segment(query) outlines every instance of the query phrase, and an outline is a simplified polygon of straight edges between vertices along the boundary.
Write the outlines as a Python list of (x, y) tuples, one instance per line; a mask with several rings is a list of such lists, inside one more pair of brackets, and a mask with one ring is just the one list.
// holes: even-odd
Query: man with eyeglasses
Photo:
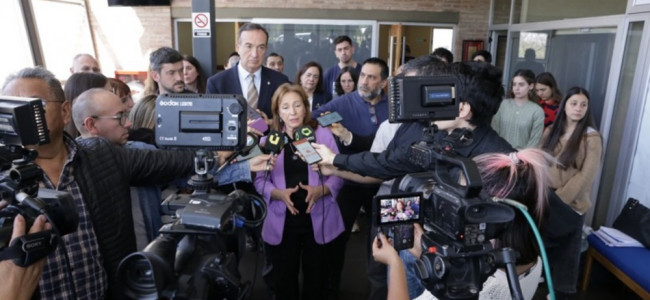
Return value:
[[(22, 97), (36, 97), (45, 100), (45, 116), (50, 135), (50, 143), (36, 147), (38, 155), (34, 162), (44, 171), (41, 187), (69, 192), (77, 204), (79, 216), (79, 225), (76, 231), (63, 237), (59, 247), (48, 256), (41, 273), (38, 266), (21, 268), (8, 261), (0, 262), (1, 287), (0, 298), (10, 300), (17, 291), (26, 294), (28, 299), (36, 287), (41, 299), (110, 299), (122, 297), (117, 280), (117, 267), (123, 258), (136, 250), (129, 185), (153, 185), (167, 182), (194, 173), (193, 153), (188, 151), (141, 150), (115, 146), (104, 138), (85, 138), (73, 140), (63, 132), (63, 127), (70, 119), (70, 102), (66, 101), (60, 83), (52, 73), (40, 67), (24, 69), (8, 77), (2, 88), (2, 95)], [(93, 124), (113, 122), (113, 125), (128, 124), (117, 111), (96, 112), (90, 116)], [(250, 172), (265, 170), (269, 156), (259, 156), (261, 158), (238, 164), (244, 167), (241, 175), (250, 177)], [(102, 89), (120, 103), (118, 97)]]
[[(342, 117), (340, 124), (334, 124), (330, 127), (332, 131), (339, 139), (337, 145), (342, 154), (351, 154), (369, 150), (375, 135), (381, 123), (388, 119), (388, 105), (387, 96), (383, 91), (387, 84), (388, 68), (386, 62), (378, 58), (368, 58), (362, 65), (358, 83), (358, 88), (356, 92), (349, 93), (325, 103), (312, 113), (315, 118), (326, 112), (338, 112)], [(345, 253), (345, 246), (361, 206), (363, 205), (368, 221), (371, 210), (371, 199), (377, 193), (378, 184), (363, 184), (347, 180), (340, 192), (337, 200), (344, 220), (345, 232), (334, 241), (333, 260), (331, 264), (333, 268), (330, 286), (335, 295), (338, 291)], [(368, 229), (364, 232), (368, 235)]]
[[(136, 149), (156, 149), (155, 146), (141, 142), (127, 142), (132, 122), (128, 119), (127, 106), (116, 95), (103, 89), (95, 88), (80, 94), (75, 101), (72, 108), (73, 120), (75, 126), (80, 133), (80, 138), (102, 137), (116, 145)], [(158, 235), (159, 231), (163, 224), (161, 217), (162, 212), (160, 206), (162, 199), (161, 189), (159, 185), (131, 187), (131, 202), (137, 250), (141, 250)]]
[(102, 137), (117, 145), (123, 145), (127, 142), (128, 136), (128, 130), (132, 124), (128, 117), (127, 108), (116, 95), (103, 89), (96, 88), (87, 91), (81, 94), (76, 100), (72, 108), (73, 120), (80, 133), (82, 138), (97, 137)]

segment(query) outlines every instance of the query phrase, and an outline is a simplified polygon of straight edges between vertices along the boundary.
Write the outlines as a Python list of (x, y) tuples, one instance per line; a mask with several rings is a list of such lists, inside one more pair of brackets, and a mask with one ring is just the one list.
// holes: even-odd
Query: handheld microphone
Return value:
[(223, 164), (218, 168), (216, 172), (218, 173), (226, 166), (236, 158), (237, 158), (243, 155), (244, 159), (238, 159), (238, 161), (245, 161), (257, 155), (254, 155), (247, 157), (253, 148), (258, 145), (259, 141), (258, 136), (252, 133), (247, 133), (246, 144), (240, 149), (234, 152), (229, 156), (227, 158)]
[(295, 130), (294, 135), (294, 140), (297, 141), (305, 139), (309, 142), (315, 142), (316, 140), (313, 128), (307, 125), (303, 125)]
[[(284, 146), (284, 141), (283, 134), (275, 130), (271, 130), (268, 135), (266, 142), (264, 146), (264, 152), (268, 154), (279, 154)], [(266, 170), (268, 172), (270, 168), (270, 161), (271, 160), (267, 161)]]

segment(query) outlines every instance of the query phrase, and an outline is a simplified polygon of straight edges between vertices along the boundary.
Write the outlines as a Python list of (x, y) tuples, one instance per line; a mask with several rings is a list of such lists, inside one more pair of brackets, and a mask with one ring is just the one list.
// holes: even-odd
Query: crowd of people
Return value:
[[(50, 72), (40, 67), (26, 68), (4, 80), (2, 95), (42, 98), (51, 142), (37, 147), (36, 163), (44, 171), (41, 187), (70, 192), (79, 210), (79, 226), (76, 231), (63, 237), (61, 245), (44, 260), (23, 269), (6, 260), (0, 262), (0, 294), (3, 299), (28, 299), (37, 294), (42, 299), (78, 298), (83, 299), (122, 298), (116, 271), (120, 260), (154, 240), (163, 224), (160, 205), (164, 192), (188, 192), (184, 183), (194, 170), (193, 153), (158, 149), (155, 143), (155, 102), (158, 95), (181, 93), (238, 94), (265, 119), (269, 132), (250, 129), (266, 143), (270, 131), (279, 133), (284, 145), (278, 153), (261, 155), (244, 162), (233, 163), (220, 172), (211, 169), (220, 185), (239, 181), (247, 192), (258, 194), (267, 203), (268, 211), (261, 230), (246, 233), (265, 257), (264, 278), (270, 299), (339, 299), (346, 248), (362, 206), (366, 220), (362, 233), (367, 237), (369, 299), (434, 299), (415, 275), (414, 262), (421, 257), (422, 226), (415, 225), (416, 241), (413, 249), (396, 252), (386, 237), (371, 227), (374, 196), (390, 194), (393, 178), (429, 170), (411, 161), (408, 148), (422, 138), (423, 129), (436, 125), (435, 141), (441, 143), (459, 128), (472, 131), (472, 140), (453, 149), (457, 155), (475, 160), (485, 189), (490, 196), (513, 199), (525, 205), (544, 235), (557, 296), (571, 297), (576, 291), (582, 226), (590, 205), (590, 190), (601, 163), (602, 140), (592, 117), (589, 92), (576, 86), (563, 93), (551, 73), (543, 70), (516, 69), (506, 92), (502, 85), (502, 71), (491, 64), (492, 56), (488, 51), (477, 51), (470, 62), (455, 62), (449, 49), (437, 48), (431, 54), (409, 59), (394, 76), (451, 76), (457, 80), (458, 117), (450, 121), (389, 123), (387, 83), (389, 71), (385, 60), (373, 57), (357, 61), (354, 41), (345, 35), (335, 38), (332, 45), (338, 64), (324, 67), (312, 60), (302, 65), (291, 82), (283, 72), (285, 58), (277, 53), (266, 53), (269, 36), (264, 26), (250, 22), (240, 27), (235, 51), (229, 57), (224, 71), (207, 76), (196, 59), (165, 46), (152, 52), (144, 97), (134, 100), (128, 85), (117, 79), (104, 77), (96, 60), (86, 53), (75, 56), (64, 86)], [(509, 247), (519, 252), (516, 269), (525, 299), (532, 299), (541, 275), (540, 250), (522, 214), (517, 212), (511, 227), (491, 242), (496, 248)], [(403, 220), (419, 215), (424, 204), (408, 199), (395, 199), (381, 204), (381, 221)], [(305, 128), (314, 133), (313, 146), (322, 158), (318, 164), (308, 165), (295, 148), (296, 132)], [(505, 274), (501, 268), (484, 283), (479, 299), (502, 299), (510, 295)], [(29, 229), (19, 216), (14, 222), (13, 238), (50, 227), (41, 216)], [(330, 112), (337, 112), (343, 119), (327, 127), (319, 126), (315, 119)], [(227, 246), (240, 257), (238, 242)], [(464, 178), (456, 173), (454, 177), (461, 185)], [(222, 160), (231, 153), (218, 153)]]

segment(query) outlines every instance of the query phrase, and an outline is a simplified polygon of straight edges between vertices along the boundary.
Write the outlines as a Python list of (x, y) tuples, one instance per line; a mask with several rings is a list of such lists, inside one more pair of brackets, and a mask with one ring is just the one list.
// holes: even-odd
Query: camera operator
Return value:
[[(73, 121), (82, 138), (103, 137), (115, 145), (135, 149), (158, 149), (154, 146), (141, 142), (127, 141), (132, 123), (128, 118), (127, 108), (116, 95), (106, 90), (98, 88), (88, 90), (77, 97), (72, 108)], [(144, 186), (132, 187), (132, 210), (133, 208), (137, 248), (141, 250), (158, 235), (158, 230), (163, 225), (160, 217), (162, 213), (160, 204), (162, 200), (160, 187), (156, 185), (151, 186)], [(239, 179), (250, 181), (250, 173), (245, 164), (236, 164), (228, 166), (215, 175), (219, 184), (227, 184)], [(178, 184), (184, 184), (187, 178), (182, 178)], [(254, 160), (265, 160), (264, 157), (258, 156)], [(212, 174), (217, 169), (213, 167)]]
[[(63, 133), (63, 128), (70, 118), (70, 102), (65, 101), (61, 85), (52, 73), (40, 67), (23, 69), (16, 74), (8, 77), (2, 89), (2, 94), (23, 97), (36, 97), (44, 100), (45, 116), (50, 135), (50, 143), (37, 148), (38, 154), (35, 163), (41, 167), (44, 173), (42, 187), (69, 192), (77, 204), (79, 212), (79, 224), (77, 231), (62, 237), (63, 244), (48, 256), (39, 285), (40, 298), (45, 299), (90, 299), (119, 298), (121, 294), (117, 281), (116, 271), (120, 261), (136, 249), (129, 191), (130, 185), (149, 185), (168, 182), (176, 178), (191, 175), (194, 171), (194, 153), (187, 151), (168, 151), (127, 149), (115, 146), (105, 139), (92, 138), (75, 141)], [(259, 171), (266, 168), (266, 161), (259, 159), (255, 165), (251, 161), (250, 171)], [(0, 274), (5, 281), (20, 274)]]
[[(499, 198), (507, 198), (515, 200), (526, 206), (528, 210), (539, 227), (549, 210), (547, 198), (548, 186), (550, 179), (548, 166), (554, 159), (546, 153), (538, 149), (525, 149), (518, 152), (513, 152), (509, 154), (491, 153), (477, 156), (473, 159), (477, 164), (483, 184), (483, 188), (489, 195)], [(491, 242), (495, 249), (509, 247), (517, 251), (518, 255), (515, 268), (523, 294), (524, 299), (531, 299), (535, 293), (542, 271), (539, 247), (535, 241), (535, 237), (523, 214), (516, 209), (515, 218), (500, 236)], [(391, 298), (390, 295), (402, 294), (406, 287), (406, 282), (409, 282), (408, 294), (413, 298), (419, 295), (418, 299), (433, 299), (431, 295), (424, 293), (425, 288), (419, 280), (415, 281), (416, 275), (412, 265), (401, 266), (400, 257), (382, 234), (373, 242), (373, 255), (376, 260), (390, 266), (391, 272), (389, 276), (389, 299), (407, 299), (405, 298)], [(510, 290), (505, 270), (499, 269), (483, 283), (483, 288), (479, 295), (479, 299), (510, 299)], [(414, 247), (408, 251), (418, 259), (422, 253), (421, 238), (423, 231), (420, 226), (416, 224)], [(405, 272), (392, 271), (395, 266), (399, 268), (405, 268)]]
[[(16, 299), (14, 300), (30, 299), (36, 286), (37, 286), (45, 262), (45, 258), (27, 267), (22, 267), (18, 266), (12, 261), (7, 259), (0, 262), (0, 273), (3, 277), (3, 280), (0, 280), (0, 294), (3, 299)], [(26, 227), (25, 219), (19, 213), (14, 220), (13, 225), (12, 240), (21, 236), (25, 235)], [(29, 230), (29, 234), (51, 229), (50, 223), (46, 223), (46, 218), (41, 214), (35, 221)], [(7, 204), (3, 199), (0, 203), (0, 209), (4, 208)]]
[[(464, 157), (473, 157), (480, 154), (493, 152), (506, 153), (515, 151), (508, 142), (503, 139), (491, 128), (490, 123), (492, 116), (496, 113), (503, 98), (504, 91), (501, 82), (501, 70), (491, 65), (473, 62), (464, 62), (450, 64), (450, 74), (458, 78), (458, 85), (456, 89), (457, 98), (460, 99), (459, 116), (453, 120), (433, 122), (440, 130), (436, 135), (436, 141), (440, 141), (455, 129), (460, 128), (466, 128), (472, 130), (472, 141), (466, 145), (460, 145), (454, 149), (458, 154)], [(408, 150), (412, 144), (420, 140), (423, 130), (430, 125), (417, 122), (409, 122), (401, 125), (387, 149), (380, 153), (361, 152), (354, 154), (335, 154), (319, 144), (315, 146), (323, 160), (320, 164), (332, 164), (340, 170), (350, 171), (359, 174), (385, 179), (393, 178), (407, 174), (425, 171), (425, 169), (409, 160)]]

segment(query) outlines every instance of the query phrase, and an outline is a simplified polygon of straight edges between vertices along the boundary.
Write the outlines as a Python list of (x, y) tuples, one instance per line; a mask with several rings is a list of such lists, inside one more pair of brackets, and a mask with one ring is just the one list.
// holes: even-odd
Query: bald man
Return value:
[(101, 70), (97, 61), (92, 55), (84, 53), (78, 54), (73, 58), (72, 65), (70, 68), (70, 73), (80, 73), (84, 72), (93, 73), (101, 73)]
[(128, 134), (128, 130), (132, 124), (128, 117), (127, 109), (118, 96), (104, 89), (99, 88), (95, 88), (81, 94), (74, 103), (72, 110), (74, 123), (83, 138), (96, 137), (103, 137), (112, 143), (118, 145), (123, 145), (127, 142)]
[[(48, 256), (42, 272), (32, 272), (24, 275), (14, 271), (13, 265), (0, 265), (0, 278), (11, 282), (40, 280), (38, 286), (41, 299), (70, 299), (75, 295), (96, 299), (115, 299), (123, 298), (116, 272), (120, 261), (127, 255), (136, 251), (136, 247), (131, 208), (130, 185), (150, 185), (168, 182), (178, 177), (191, 175), (194, 171), (194, 154), (189, 151), (182, 152), (128, 149), (114, 146), (105, 139), (87, 138), (73, 140), (63, 132), (63, 127), (70, 119), (70, 102), (66, 101), (60, 83), (51, 72), (39, 67), (24, 69), (8, 77), (2, 88), (2, 95), (41, 98), (45, 103), (45, 117), (50, 135), (50, 144), (38, 146), (38, 156), (34, 162), (44, 171), (41, 187), (70, 192), (79, 209), (79, 225), (76, 231), (65, 236), (66, 243), (61, 245)], [(235, 164), (245, 167), (244, 174), (265, 169), (269, 155), (255, 162)], [(121, 119), (105, 118), (109, 113), (89, 117), (97, 121), (122, 122)], [(27, 284), (20, 288), (27, 294), (32, 294), (35, 286)], [(10, 299), (10, 291), (0, 290), (0, 299)]]

